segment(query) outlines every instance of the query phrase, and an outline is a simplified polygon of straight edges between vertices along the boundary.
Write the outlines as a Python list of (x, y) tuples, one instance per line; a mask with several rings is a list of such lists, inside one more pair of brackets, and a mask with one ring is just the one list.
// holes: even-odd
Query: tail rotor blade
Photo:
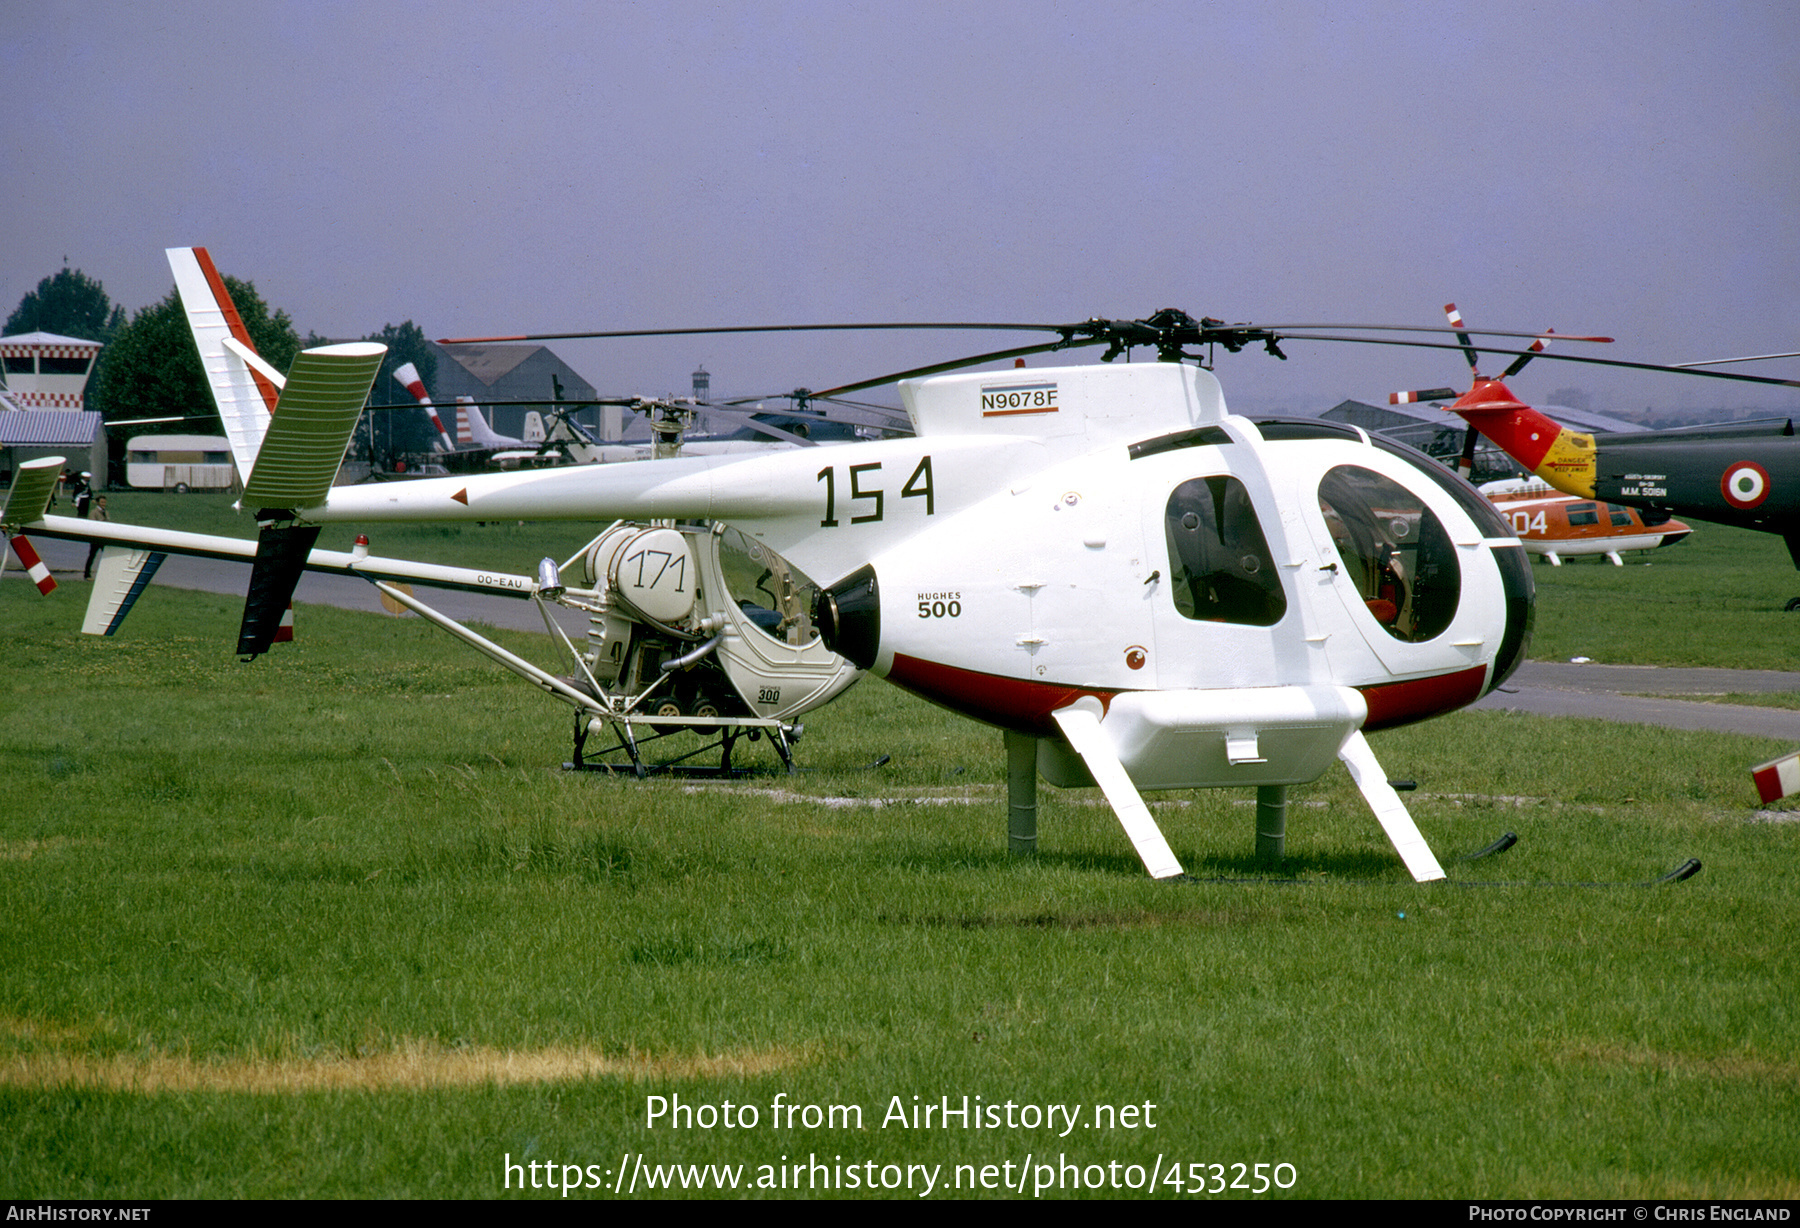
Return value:
[(1389, 404), (1406, 404), (1427, 401), (1454, 401), (1463, 394), (1449, 387), (1422, 390), (1398, 392), (1389, 395)]
[(1480, 432), (1471, 424), (1466, 430), (1464, 444), (1457, 468), (1459, 473), (1466, 479), (1473, 481), (1472, 475), (1476, 448)]
[(1546, 330), (1545, 334), (1536, 339), (1526, 352), (1521, 354), (1507, 367), (1502, 376), (1502, 380), (1508, 379), (1515, 375), (1531, 362), (1533, 358), (1547, 349), (1549, 340), (1553, 335), (1553, 330)]
[(1455, 330), (1457, 339), (1461, 346), (1473, 378), (1479, 379), (1478, 358), (1470, 334), (1464, 330), (1463, 318), (1453, 302), (1445, 305), (1445, 313), (1451, 328)]

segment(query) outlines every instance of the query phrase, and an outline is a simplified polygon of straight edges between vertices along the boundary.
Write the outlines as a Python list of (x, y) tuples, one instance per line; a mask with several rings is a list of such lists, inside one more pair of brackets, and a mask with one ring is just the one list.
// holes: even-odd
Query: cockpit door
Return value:
[(1451, 664), (1462, 654), (1450, 651), (1462, 603), (1464, 554), (1428, 494), (1429, 483), (1408, 484), (1374, 464), (1333, 464), (1317, 478), (1315, 515), (1307, 516), (1326, 572), (1324, 588), (1335, 595), (1370, 648), (1391, 672), (1404, 673)]

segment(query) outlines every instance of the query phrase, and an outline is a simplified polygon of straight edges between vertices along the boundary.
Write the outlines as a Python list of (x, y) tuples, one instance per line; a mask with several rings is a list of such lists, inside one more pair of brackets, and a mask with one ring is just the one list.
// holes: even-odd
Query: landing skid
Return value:
[[(709, 717), (592, 715), (582, 711), (575, 716), (572, 761), (564, 763), (564, 770), (631, 774), (642, 780), (655, 773), (687, 777), (738, 778), (752, 774), (759, 769), (732, 765), (734, 746), (743, 739), (758, 741), (766, 734), (788, 775), (795, 772), (791, 745), (798, 740), (801, 727), (770, 718), (727, 718)], [(643, 747), (684, 732), (697, 732), (703, 737), (716, 734), (716, 739), (673, 759), (653, 763), (645, 758)], [(595, 734), (609, 734), (614, 741), (590, 759), (587, 754), (588, 740)], [(717, 766), (687, 762), (714, 750), (720, 753)]]

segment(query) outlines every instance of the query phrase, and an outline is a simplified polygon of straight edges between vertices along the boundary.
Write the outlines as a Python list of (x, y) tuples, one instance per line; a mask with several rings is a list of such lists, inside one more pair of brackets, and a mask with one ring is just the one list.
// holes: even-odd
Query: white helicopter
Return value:
[[(1235, 326), (1167, 310), (1144, 320), (1051, 325), (891, 325), (1045, 330), (1057, 338), (810, 394), (827, 397), (898, 380), (915, 437), (748, 455), (705, 456), (331, 488), (355, 415), (274, 414), (266, 433), (293, 442), (271, 472), (301, 479), (246, 491), (264, 525), (256, 572), (275, 577), (282, 542), (309, 542), (325, 522), (572, 519), (656, 525), (671, 537), (638, 542), (629, 600), (639, 614), (680, 596), (679, 548), (726, 531), (824, 584), (811, 617), (820, 650), (1005, 732), (1012, 848), (1036, 847), (1036, 776), (1063, 787), (1099, 785), (1153, 878), (1184, 872), (1141, 797), (1142, 791), (1202, 787), (1257, 787), (1257, 851), (1281, 855), (1287, 791), (1343, 761), (1415, 880), (1445, 877), (1363, 735), (1463, 708), (1500, 684), (1526, 655), (1535, 597), (1525, 549), (1491, 505), (1459, 477), (1409, 447), (1315, 419), (1254, 421), (1229, 412), (1213, 371), (1187, 347), (1263, 345), (1278, 358), (1283, 337), (1338, 340), (1319, 325)], [(949, 374), (957, 368), (1102, 343), (1108, 359), (1150, 345), (1162, 362)], [(251, 407), (255, 364), (227, 342), (221, 375)], [(543, 600), (569, 596), (549, 559), (532, 589)], [(707, 613), (682, 625), (694, 636), (709, 632)], [(617, 583), (618, 548), (604, 570)], [(743, 631), (720, 626), (720, 644)], [(588, 555), (608, 553), (604, 533)]]
[[(264, 505), (265, 541), (334, 521), (557, 519), (726, 522), (811, 576), (829, 578), (816, 611), (823, 646), (913, 692), (1005, 730), (1014, 847), (1034, 845), (1036, 775), (1063, 786), (1100, 785), (1152, 877), (1176, 877), (1183, 869), (1140, 797), (1141, 790), (1249, 785), (1259, 789), (1259, 850), (1279, 854), (1284, 836), (1285, 790), (1344, 762), (1416, 880), (1444, 876), (1363, 735), (1466, 706), (1499, 684), (1524, 657), (1534, 608), (1530, 567), (1518, 539), (1473, 488), (1413, 450), (1326, 422), (1255, 422), (1229, 413), (1213, 373), (1185, 359), (1184, 345), (1274, 343), (1274, 335), (1166, 311), (1148, 320), (1049, 327), (1058, 340), (977, 357), (978, 362), (1110, 341), (1110, 357), (1144, 344), (1169, 361), (903, 378), (900, 385), (915, 437), (745, 456), (712, 456), (338, 488)], [(335, 472), (348, 431), (316, 429), (296, 463)], [(671, 580), (646, 581), (645, 601)]]

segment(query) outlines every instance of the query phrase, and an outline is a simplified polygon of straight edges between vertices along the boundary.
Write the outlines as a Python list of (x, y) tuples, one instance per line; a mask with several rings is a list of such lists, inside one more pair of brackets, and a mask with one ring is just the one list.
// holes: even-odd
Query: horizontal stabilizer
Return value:
[(166, 557), (164, 553), (109, 545), (102, 549), (95, 568), (95, 576), (82, 629), (85, 634), (111, 636), (115, 634)]
[(1083, 761), (1115, 812), (1150, 876), (1159, 879), (1181, 875), (1183, 869), (1101, 729), (1097, 710), (1099, 701), (1089, 699), (1056, 711), (1052, 715), (1064, 736)]
[(378, 343), (354, 342), (308, 349), (296, 357), (245, 488), (245, 506), (261, 509), (302, 509), (324, 503), (387, 348)]
[(1361, 731), (1357, 729), (1344, 744), (1339, 755), (1414, 879), (1419, 882), (1442, 880), (1446, 875), (1398, 795), (1390, 784)]
[(0, 505), (0, 525), (15, 527), (26, 525), (43, 518), (65, 463), (65, 458), (58, 456), (34, 459), (19, 465), (5, 503)]

